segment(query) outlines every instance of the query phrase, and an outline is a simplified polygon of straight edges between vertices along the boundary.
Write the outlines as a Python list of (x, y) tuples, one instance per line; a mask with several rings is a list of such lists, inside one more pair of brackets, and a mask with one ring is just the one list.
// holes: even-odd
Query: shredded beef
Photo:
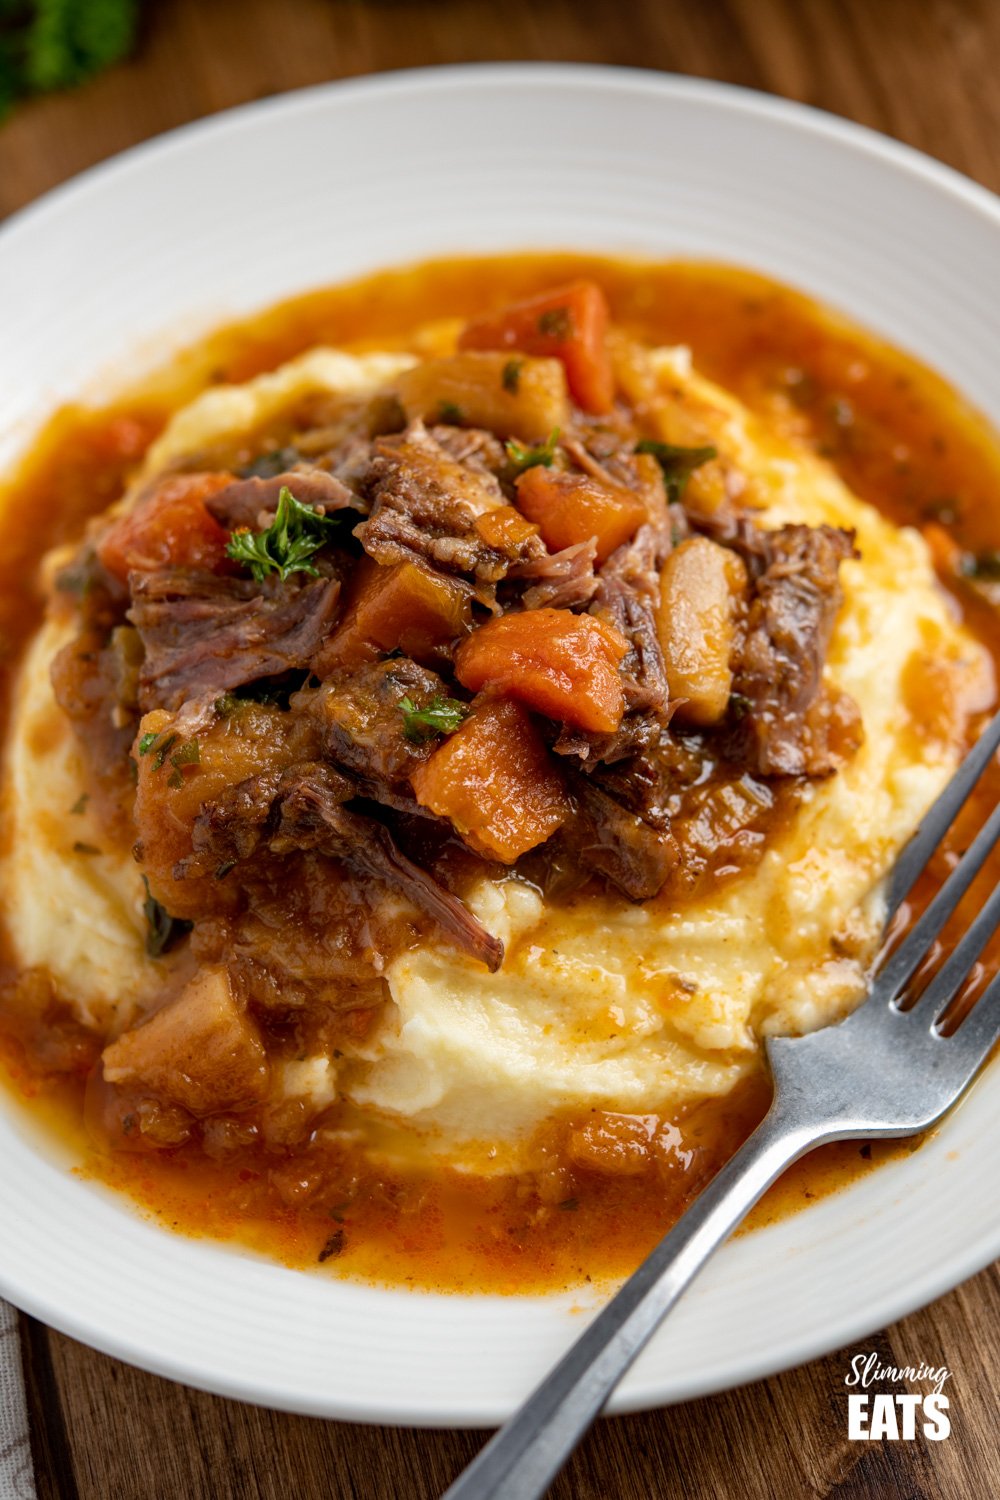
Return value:
[(567, 547), (554, 554), (546, 554), (509, 568), (507, 576), (510, 580), (529, 584), (520, 597), (524, 609), (553, 608), (576, 609), (586, 607), (592, 600), (598, 587), (598, 580), (594, 570), (596, 547), (594, 540), (590, 539)]
[(339, 479), (321, 469), (311, 467), (288, 470), (269, 477), (254, 476), (240, 479), (207, 498), (206, 507), (216, 520), (229, 530), (244, 528), (261, 531), (271, 524), (282, 488), (287, 487), (299, 502), (327, 514), (347, 508), (364, 513), (364, 506), (355, 494)]
[(133, 575), (130, 579), (133, 601), (129, 616), (139, 633), (145, 652), (139, 683), (139, 702), (143, 712), (158, 706), (174, 711), (187, 701), (221, 693), (295, 668), (306, 668), (332, 623), (340, 588), (338, 580), (322, 577), (305, 582), (301, 573), (285, 581), (269, 580), (263, 584), (191, 570), (180, 569)]
[(342, 805), (357, 791), (350, 781), (327, 764), (313, 761), (284, 771), (251, 777), (202, 810), (193, 827), (194, 858), (181, 864), (175, 873), (180, 878), (226, 864), (244, 862), (264, 849), (279, 856), (312, 849), (399, 892), (434, 920), (456, 945), (496, 971), (503, 961), (503, 944), (488, 933), (457, 897), (402, 853), (386, 825)]
[(668, 522), (657, 525), (648, 523), (640, 527), (632, 541), (617, 549), (600, 569), (598, 586), (591, 612), (609, 618), (630, 643), (630, 651), (621, 665), (625, 701), (629, 710), (661, 710), (665, 708), (669, 692), (656, 623), (656, 612), (660, 595), (659, 573), (671, 547)]
[(588, 778), (576, 775), (571, 782), (577, 815), (567, 835), (579, 863), (603, 875), (633, 900), (643, 901), (657, 894), (678, 862), (680, 850), (667, 827), (657, 828), (627, 809)]
[(838, 574), (842, 560), (855, 556), (852, 533), (827, 526), (792, 525), (762, 533), (753, 541), (765, 564), (757, 579), (750, 605), (745, 640), (735, 669), (733, 691), (744, 709), (729, 746), (734, 757), (761, 775), (808, 775), (818, 760), (810, 740), (808, 714), (819, 693), (828, 644), (842, 595)]
[(524, 561), (545, 551), (534, 535), (511, 550), (486, 543), (476, 528), (477, 520), (504, 501), (497, 478), (481, 466), (466, 465), (456, 460), (416, 422), (402, 436), (377, 439), (368, 484), (372, 502), (371, 517), (354, 531), (367, 553), (384, 566), (420, 559), (443, 571), (467, 575), (490, 586), (504, 577), (511, 563)]
[(400, 700), (406, 697), (421, 707), (437, 695), (448, 696), (448, 690), (440, 676), (403, 657), (339, 672), (316, 691), (300, 696), (310, 714), (321, 725), (325, 750), (331, 759), (355, 774), (364, 777), (369, 785), (383, 783), (393, 787), (406, 782), (416, 767), (426, 760), (433, 746), (407, 739)]

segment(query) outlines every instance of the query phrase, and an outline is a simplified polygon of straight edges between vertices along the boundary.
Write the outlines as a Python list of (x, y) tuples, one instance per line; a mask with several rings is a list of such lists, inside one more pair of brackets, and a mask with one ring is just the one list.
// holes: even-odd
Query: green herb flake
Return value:
[(547, 310), (540, 315), (537, 322), (538, 332), (544, 336), (553, 338), (561, 341), (570, 338), (575, 330), (571, 310), (565, 305)]
[(159, 734), (154, 732), (150, 732), (142, 735), (139, 740), (138, 745), (138, 752), (140, 756), (145, 756), (152, 748), (159, 738)]
[(663, 472), (668, 498), (671, 502), (679, 501), (691, 473), (697, 468), (718, 456), (715, 446), (689, 447), (678, 446), (652, 439), (643, 439), (636, 446), (636, 453), (648, 453), (656, 458)]
[(519, 389), (522, 369), (524, 364), (524, 359), (515, 357), (510, 359), (504, 364), (501, 377), (502, 388), (510, 394), (516, 394)]
[(297, 500), (286, 485), (280, 490), (274, 522), (265, 530), (253, 532), (247, 528), (235, 531), (226, 547), (228, 556), (249, 569), (256, 582), (263, 582), (270, 573), (276, 572), (282, 581), (297, 571), (318, 577), (318, 569), (309, 561), (329, 540), (338, 523), (336, 517), (330, 517)]
[(150, 957), (157, 958), (161, 957), (182, 937), (192, 928), (191, 922), (173, 917), (166, 910), (151, 894), (147, 877), (142, 876), (146, 892), (146, 898), (143, 904), (143, 912), (147, 923), (146, 950)]
[(155, 756), (151, 764), (153, 772), (159, 771), (163, 766), (169, 753), (180, 737), (176, 734), (168, 734), (157, 747)]
[(170, 763), (176, 770), (185, 765), (198, 764), (200, 760), (200, 751), (199, 742), (195, 739), (183, 745), (170, 756)]
[(457, 730), (469, 712), (467, 705), (458, 700), (435, 695), (427, 705), (422, 708), (418, 707), (408, 695), (399, 700), (398, 707), (403, 716), (403, 727), (406, 738), (416, 743), (424, 743), (437, 736), (450, 734)]
[(89, 793), (83, 791), (70, 810), (71, 815), (82, 815), (85, 811), (88, 802), (90, 797)]
[(216, 699), (213, 705), (215, 713), (220, 717), (228, 717), (235, 709), (239, 701), (237, 697), (231, 692), (227, 692)]
[(224, 879), (232, 870), (236, 864), (236, 860), (229, 860), (221, 863), (216, 869), (214, 873), (214, 879), (220, 881)]
[(515, 439), (508, 440), (505, 445), (509, 468), (513, 477), (535, 466), (551, 467), (555, 457), (561, 430), (555, 427), (543, 444), (534, 445), (523, 445)]
[(730, 696), (728, 702), (728, 709), (730, 716), (737, 720), (741, 719), (752, 709), (752, 702), (748, 697), (735, 691)]
[(438, 403), (437, 417), (440, 422), (453, 425), (462, 423), (463, 413), (460, 406), (450, 400), (443, 400)]

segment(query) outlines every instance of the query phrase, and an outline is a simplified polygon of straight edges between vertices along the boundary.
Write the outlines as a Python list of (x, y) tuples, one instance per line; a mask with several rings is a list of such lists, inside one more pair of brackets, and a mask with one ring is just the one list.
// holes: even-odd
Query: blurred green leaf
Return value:
[(0, 0), (0, 117), (23, 95), (75, 86), (126, 56), (135, 41), (139, 0)]

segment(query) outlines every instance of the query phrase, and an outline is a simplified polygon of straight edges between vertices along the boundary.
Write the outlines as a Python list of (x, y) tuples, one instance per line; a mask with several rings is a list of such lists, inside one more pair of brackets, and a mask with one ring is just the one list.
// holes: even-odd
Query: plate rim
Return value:
[[(849, 147), (855, 154), (884, 161), (977, 210), (1000, 232), (1000, 196), (944, 163), (871, 128), (808, 105), (741, 86), (648, 69), (573, 63), (514, 62), (510, 63), (469, 63), (410, 69), (330, 81), (246, 103), (161, 133), (81, 172), (7, 217), (0, 225), (0, 257), (24, 230), (29, 232), (103, 184), (125, 178), (190, 141), (240, 131), (248, 118), (311, 111), (320, 101), (348, 105), (355, 95), (399, 96), (429, 90), (437, 94), (475, 84), (494, 87), (551, 82), (602, 92), (610, 85), (630, 91), (696, 101), (729, 111), (754, 115)], [(81, 1315), (52, 1312), (44, 1295), (11, 1287), (4, 1267), (0, 1264), (0, 1292), (31, 1315), (105, 1353), (184, 1384), (262, 1406), (358, 1422), (389, 1422), (415, 1426), (493, 1425), (504, 1413), (497, 1407), (446, 1412), (415, 1399), (408, 1410), (396, 1403), (390, 1416), (341, 1394), (310, 1406), (294, 1395), (262, 1391), (259, 1381), (216, 1378), (171, 1357), (152, 1354), (125, 1338), (104, 1337)], [(989, 1264), (1000, 1252), (1000, 1235), (986, 1228), (970, 1240), (960, 1261), (952, 1256), (946, 1270), (934, 1269), (841, 1327), (837, 1348), (934, 1300)], [(829, 1336), (818, 1332), (786, 1342), (779, 1362), (762, 1351), (756, 1361), (743, 1361), (735, 1380), (722, 1375), (692, 1382), (682, 1394), (663, 1398), (661, 1376), (628, 1388), (610, 1402), (610, 1413), (635, 1412), (742, 1386), (830, 1352)], [(513, 1298), (521, 1305), (536, 1298)]]

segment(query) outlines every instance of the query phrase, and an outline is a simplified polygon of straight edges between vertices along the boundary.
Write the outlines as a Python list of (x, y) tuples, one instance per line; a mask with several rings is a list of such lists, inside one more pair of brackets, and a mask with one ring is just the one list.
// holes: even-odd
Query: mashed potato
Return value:
[[(342, 1096), (421, 1132), (427, 1141), (476, 1165), (515, 1166), (532, 1129), (554, 1112), (601, 1106), (639, 1112), (666, 1110), (725, 1093), (758, 1065), (763, 1033), (806, 1031), (841, 1017), (858, 1001), (884, 912), (880, 883), (898, 851), (957, 764), (961, 720), (989, 683), (985, 652), (954, 622), (919, 534), (896, 528), (851, 494), (824, 462), (776, 437), (729, 395), (693, 374), (678, 351), (658, 352), (658, 374), (695, 401), (720, 451), (745, 474), (764, 525), (798, 522), (855, 528), (861, 558), (841, 568), (845, 599), (828, 655), (827, 676), (855, 699), (864, 720), (865, 744), (838, 775), (808, 784), (795, 816), (754, 869), (676, 910), (662, 897), (638, 906), (611, 894), (550, 911), (533, 888), (515, 878), (481, 881), (469, 901), (479, 918), (507, 944), (507, 961), (495, 976), (444, 946), (423, 945), (396, 959), (387, 975), (393, 1003), (363, 1049), (337, 1063), (336, 1086)], [(4, 794), (10, 836), (0, 872), (0, 890), (22, 964), (46, 966), (83, 1019), (120, 1031), (159, 979), (158, 966), (142, 952), (142, 881), (128, 853), (82, 854), (72, 846), (88, 840), (86, 815), (67, 817), (83, 788), (73, 737), (52, 699), (47, 666), (71, 626), (53, 618), (35, 641), (20, 677)], [(352, 357), (321, 349), (243, 387), (214, 388), (177, 416), (151, 452), (139, 484), (183, 454), (251, 427), (310, 390), (358, 394), (376, 390), (411, 362), (406, 356)], [(323, 1097), (332, 1096), (333, 1068), (321, 1057), (287, 1082), (290, 1095), (321, 1082)], [(924, 723), (913, 689), (931, 673), (938, 706), (931, 729)]]

